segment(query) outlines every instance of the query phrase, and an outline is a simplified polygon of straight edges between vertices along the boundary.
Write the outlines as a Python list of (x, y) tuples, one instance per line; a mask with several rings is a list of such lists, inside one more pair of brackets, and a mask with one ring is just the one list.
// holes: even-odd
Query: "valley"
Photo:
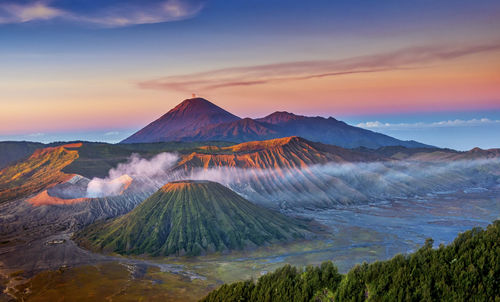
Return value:
[[(46, 301), (58, 297), (72, 301), (92, 301), (98, 296), (117, 301), (130, 301), (140, 297), (146, 300), (196, 301), (223, 284), (259, 277), (288, 264), (303, 267), (332, 260), (341, 273), (346, 273), (356, 264), (390, 259), (396, 255), (414, 252), (431, 237), (436, 247), (448, 244), (460, 233), (475, 227), (484, 227), (500, 217), (500, 153), (499, 149), (459, 151), (423, 146), (386, 145), (373, 149), (356, 143), (352, 149), (294, 136), (248, 141), (252, 136), (243, 135), (233, 143), (224, 136), (211, 136), (214, 140), (112, 144), (85, 142), (56, 143), (39, 146), (30, 154), (33, 145), (5, 143), (8, 162), (0, 172), (0, 284), (3, 288), (2, 300)], [(244, 131), (254, 131), (252, 121), (239, 118), (206, 101), (194, 99), (180, 104), (166, 115), (167, 122), (161, 120), (150, 124), (165, 130), (173, 129), (161, 125), (183, 120), (187, 123), (177, 130), (200, 131), (199, 127), (213, 128), (213, 122), (248, 123)], [(309, 118), (280, 113), (266, 119), (266, 124), (300, 121), (306, 123), (289, 129), (298, 131), (310, 124)], [(197, 123), (193, 122), (200, 109), (208, 114)], [(10, 150), (25, 150), (16, 156)], [(137, 132), (142, 135), (149, 133), (147, 129)]]
[[(378, 204), (341, 206), (330, 210), (302, 210), (298, 215), (307, 218), (313, 218), (328, 227), (321, 232), (324, 237), (320, 240), (311, 240), (285, 244), (273, 245), (242, 252), (235, 251), (229, 254), (188, 257), (123, 257), (116, 255), (107, 256), (86, 251), (75, 245), (70, 239), (69, 233), (63, 232), (23, 244), (14, 240), (9, 244), (2, 244), (2, 274), (6, 277), (21, 271), (17, 278), (35, 277), (31, 283), (19, 282), (17, 297), (27, 288), (31, 288), (28, 296), (34, 301), (46, 299), (56, 294), (71, 297), (79, 290), (74, 284), (84, 284), (92, 292), (98, 291), (102, 281), (116, 285), (122, 282), (121, 290), (115, 289), (106, 294), (120, 300), (115, 294), (121, 291), (124, 300), (138, 292), (144, 297), (159, 297), (160, 292), (171, 298), (181, 295), (188, 301), (195, 301), (220, 284), (258, 277), (287, 263), (297, 266), (316, 264), (332, 259), (341, 272), (346, 272), (356, 263), (389, 259), (399, 253), (408, 253), (414, 251), (429, 237), (435, 238), (435, 244), (449, 244), (459, 233), (477, 226), (484, 227), (499, 217), (500, 210), (499, 189), (481, 190), (477, 189), (466, 192), (442, 192), (434, 195), (388, 201)], [(5, 257), (8, 246), (20, 245), (23, 255), (18, 252)], [(54, 239), (66, 239), (65, 243), (48, 246), (47, 242)], [(90, 301), (93, 295), (81, 296), (77, 301)], [(50, 290), (50, 284), (57, 284), (61, 291)], [(189, 298), (181, 294), (195, 290)], [(14, 263), (26, 263), (19, 266)], [(145, 273), (133, 273), (141, 270)]]
[(0, 302), (327, 302), (500, 301), (500, 0), (383, 1), (113, 0), (0, 0)]

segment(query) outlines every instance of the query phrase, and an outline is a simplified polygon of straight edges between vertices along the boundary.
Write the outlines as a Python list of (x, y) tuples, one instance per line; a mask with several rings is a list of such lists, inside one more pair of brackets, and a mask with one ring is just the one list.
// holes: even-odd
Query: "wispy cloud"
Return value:
[(0, 23), (16, 23), (27, 22), (35, 20), (47, 20), (66, 15), (67, 13), (54, 7), (50, 7), (46, 2), (40, 1), (26, 4), (6, 3), (0, 4)]
[(355, 126), (359, 127), (371, 129), (386, 129), (390, 130), (407, 129), (416, 128), (414, 129), (423, 128), (450, 127), (471, 126), (476, 126), (491, 125), (496, 124), (500, 125), (500, 120), (494, 120), (486, 118), (481, 118), (481, 119), (459, 120), (461, 119), (443, 121), (427, 123), (422, 122), (414, 123), (384, 123), (377, 121), (373, 121), (360, 123)]
[(237, 86), (247, 86), (278, 82), (338, 76), (360, 73), (367, 73), (420, 68), (433, 64), (473, 54), (496, 51), (500, 51), (500, 41), (492, 43), (464, 46), (453, 46), (431, 45), (407, 48), (389, 52), (371, 55), (361, 56), (338, 60), (301, 61), (262, 65), (225, 68), (196, 73), (180, 75), (175, 75), (139, 82), (139, 87), (146, 89), (159, 89), (174, 90), (186, 92), (211, 90)]
[(120, 132), (116, 131), (112, 131), (104, 133), (104, 136), (115, 136), (120, 134)]
[(32, 137), (34, 138), (37, 137), (41, 137), (45, 136), (45, 133), (32, 133), (27, 136)]
[(0, 3), (0, 24), (7, 24), (58, 19), (73, 22), (85, 23), (108, 27), (118, 27), (142, 24), (158, 23), (181, 20), (192, 17), (198, 13), (203, 7), (201, 2), (196, 3), (179, 0), (137, 1), (87, 1), (87, 8), (83, 11), (68, 5), (64, 6), (59, 3), (62, 1), (46, 0), (19, 2), (13, 1)]

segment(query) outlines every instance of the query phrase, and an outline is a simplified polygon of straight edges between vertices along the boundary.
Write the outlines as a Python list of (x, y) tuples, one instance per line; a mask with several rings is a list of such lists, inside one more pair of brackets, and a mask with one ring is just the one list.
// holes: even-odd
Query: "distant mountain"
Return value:
[(210, 102), (201, 98), (184, 99), (184, 101), (158, 119), (148, 125), (122, 142), (123, 143), (161, 142), (170, 141), (178, 141), (185, 140), (184, 138), (207, 126), (217, 124), (237, 121), (241, 119)]
[(346, 148), (354, 148), (362, 146), (375, 149), (384, 146), (403, 146), (412, 148), (421, 147), (431, 147), (431, 146), (413, 141), (402, 141), (386, 135), (361, 128), (348, 125), (345, 122), (339, 121), (332, 117), (327, 118), (319, 117), (308, 117), (286, 112), (275, 112), (263, 118), (256, 119), (257, 122), (272, 125), (279, 130), (280, 136), (299, 136), (310, 140), (343, 147)]
[(425, 161), (430, 162), (450, 161), (471, 160), (486, 160), (500, 157), (500, 149), (487, 149), (485, 150), (477, 147), (467, 151), (458, 151), (450, 149), (432, 148), (409, 148), (398, 146), (391, 146), (387, 147), (383, 147), (375, 150), (362, 147), (354, 150), (365, 154), (376, 155), (385, 158), (395, 160)]
[(403, 146), (411, 148), (425, 148), (430, 146), (413, 141), (402, 141), (389, 136), (349, 125), (333, 118), (313, 117), (308, 117), (285, 112), (276, 112), (263, 118), (255, 119), (246, 118), (241, 119), (206, 100), (201, 98), (187, 99), (163, 116), (123, 141), (121, 143), (128, 143), (174, 141), (218, 141), (243, 142), (279, 138), (291, 136), (299, 136), (309, 140), (349, 148), (363, 147), (374, 148), (385, 146)]
[(76, 240), (85, 246), (122, 254), (179, 255), (197, 255), (202, 253), (229, 250), (262, 245), (267, 243), (305, 237), (308, 232), (297, 222), (278, 213), (256, 206), (231, 190), (218, 183), (207, 181), (180, 181), (168, 183), (129, 213), (123, 216), (111, 221), (90, 226), (76, 235)]

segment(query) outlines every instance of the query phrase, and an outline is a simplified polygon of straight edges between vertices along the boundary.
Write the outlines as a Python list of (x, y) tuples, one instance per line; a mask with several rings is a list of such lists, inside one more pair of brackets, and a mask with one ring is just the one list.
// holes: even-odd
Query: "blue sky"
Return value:
[(445, 148), (449, 148), (463, 151), (478, 147), (485, 149), (500, 147), (500, 110), (490, 110), (488, 111), (456, 112), (419, 113), (392, 115), (364, 116), (346, 116), (341, 118), (350, 124), (374, 131), (383, 133), (400, 139), (409, 140), (415, 140), (428, 144)]
[[(498, 136), (500, 113), (500, 2), (491, 0), (471, 1), (367, 1), (340, 0), (336, 1), (270, 1), (126, 0), (0, 0), (0, 98), (0, 140), (31, 140), (42, 141), (83, 139), (116, 142), (158, 117), (194, 92), (240, 116), (258, 117), (280, 110), (309, 115), (331, 116), (403, 139), (413, 139), (440, 146), (459, 149), (500, 147)], [(468, 121), (482, 119), (494, 122), (473, 123)], [(457, 120), (464, 123), (440, 123)]]

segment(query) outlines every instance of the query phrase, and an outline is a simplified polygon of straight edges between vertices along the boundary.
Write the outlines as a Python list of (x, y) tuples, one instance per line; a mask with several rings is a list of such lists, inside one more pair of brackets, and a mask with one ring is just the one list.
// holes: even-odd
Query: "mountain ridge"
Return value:
[(433, 147), (414, 141), (404, 141), (379, 133), (349, 125), (332, 117), (326, 118), (318, 116), (310, 117), (299, 115), (284, 111), (277, 111), (262, 118), (241, 118), (202, 98), (194, 98), (185, 100), (158, 119), (149, 124), (119, 143), (142, 143), (168, 141), (227, 141), (237, 143), (293, 136), (299, 136), (310, 140), (347, 148), (366, 147), (374, 149), (385, 146), (403, 146), (412, 148), (419, 147)]
[(42, 190), (48, 187), (71, 179), (75, 175), (62, 172), (62, 169), (76, 160), (79, 156), (77, 149), (83, 145), (80, 143), (71, 143), (58, 146), (36, 149), (31, 156), (25, 160), (6, 167), (0, 171), (0, 203), (8, 200), (25, 197)]
[(386, 159), (373, 154), (365, 154), (357, 151), (335, 146), (312, 142), (300, 137), (294, 136), (281, 138), (260, 141), (256, 141), (246, 142), (231, 146), (219, 148), (212, 148), (209, 153), (197, 152), (193, 152), (189, 155), (183, 156), (174, 169), (189, 171), (196, 168), (212, 168), (229, 167), (263, 169), (281, 169), (302, 168), (308, 166), (319, 164), (325, 164), (329, 162), (343, 163), (348, 162), (380, 161)]

